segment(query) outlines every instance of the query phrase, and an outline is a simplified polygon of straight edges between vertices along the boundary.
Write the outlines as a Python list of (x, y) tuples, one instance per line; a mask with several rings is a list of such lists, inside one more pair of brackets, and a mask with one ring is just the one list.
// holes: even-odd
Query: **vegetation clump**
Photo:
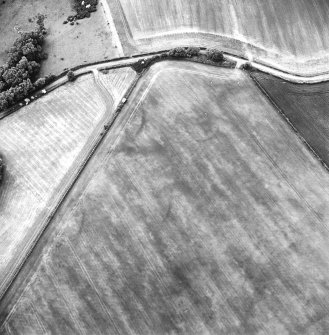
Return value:
[(225, 60), (223, 52), (216, 49), (208, 49), (204, 51), (197, 47), (176, 47), (166, 52), (162, 52), (162, 53), (149, 58), (140, 59), (132, 65), (133, 69), (138, 73), (142, 72), (147, 68), (156, 62), (165, 59), (190, 59), (195, 62), (206, 64), (213, 64), (211, 65), (231, 67), (236, 65)]
[(252, 70), (252, 66), (250, 62), (245, 62), (247, 63), (242, 64), (241, 69), (243, 70), (250, 71)]
[(132, 68), (138, 73), (144, 72), (142, 71), (158, 61), (164, 58), (167, 58), (168, 54), (164, 53), (160, 55), (156, 55), (152, 57), (138, 60), (137, 62), (132, 65)]
[[(65, 24), (70, 23), (72, 26), (76, 20), (79, 20), (90, 17), (91, 13), (97, 11), (97, 8), (98, 0), (74, 0), (74, 9), (77, 13), (74, 15), (68, 16), (66, 20), (62, 23)], [(78, 24), (77, 21), (76, 24)]]
[(186, 56), (189, 58), (195, 57), (200, 55), (200, 48), (196, 47), (188, 47), (186, 50)]
[(196, 47), (177, 47), (172, 49), (168, 52), (168, 56), (174, 58), (190, 58), (201, 55), (200, 54), (200, 48)]
[(71, 82), (75, 80), (76, 78), (76, 77), (73, 71), (71, 70), (69, 71), (68, 71), (67, 75), (68, 81), (72, 81)]
[(220, 62), (224, 61), (224, 57), (223, 52), (216, 49), (208, 49), (207, 52), (207, 58), (212, 61), (215, 62)]
[(177, 58), (186, 58), (188, 54), (187, 55), (187, 51), (186, 48), (181, 47), (177, 47), (172, 49), (168, 52), (168, 56), (170, 57)]
[(1, 111), (13, 105), (17, 102), (25, 98), (36, 88), (41, 87), (41, 84), (45, 84), (51, 77), (36, 80), (39, 72), (41, 63), (47, 56), (43, 51), (43, 47), (46, 31), (44, 24), (45, 17), (39, 14), (37, 18), (37, 27), (35, 31), (29, 32), (18, 31), (20, 35), (14, 43), (13, 47), (9, 50), (9, 57), (6, 64), (0, 67), (0, 111)]

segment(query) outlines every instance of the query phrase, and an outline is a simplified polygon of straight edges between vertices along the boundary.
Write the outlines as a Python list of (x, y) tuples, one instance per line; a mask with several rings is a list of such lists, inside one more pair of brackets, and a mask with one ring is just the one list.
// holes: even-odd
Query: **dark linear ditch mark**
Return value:
[(261, 84), (253, 75), (252, 77), (252, 72), (249, 72), (249, 76), (253, 81), (258, 88), (267, 99), (270, 103), (275, 109), (278, 113), (290, 127), (297, 136), (299, 139), (306, 147), (316, 159), (316, 160), (320, 162), (322, 166), (326, 169), (327, 172), (329, 172), (329, 168), (322, 158), (318, 155), (316, 151), (306, 140), (297, 129), (286, 115), (283, 109), (280, 108), (270, 95)]

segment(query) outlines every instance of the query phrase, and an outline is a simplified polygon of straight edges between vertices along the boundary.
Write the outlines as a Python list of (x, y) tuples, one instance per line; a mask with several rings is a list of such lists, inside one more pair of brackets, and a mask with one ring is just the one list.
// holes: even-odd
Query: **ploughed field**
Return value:
[(252, 57), (259, 61), (287, 71), (306, 75), (327, 72), (329, 41), (327, 37), (329, 33), (329, 3), (325, 0), (279, 0), (275, 1), (267, 0), (165, 0), (107, 0), (111, 8), (123, 46), (127, 54), (130, 50), (151, 51), (182, 45), (192, 45), (215, 46), (223, 50), (248, 57)]
[(322, 82), (317, 84), (307, 85), (291, 83), (263, 73), (254, 72), (252, 75), (253, 77), (265, 91), (294, 126), (298, 132), (306, 141), (323, 161), (329, 166), (329, 111), (328, 107), (329, 103), (329, 82)]
[(329, 238), (328, 222), (329, 178), (328, 174), (245, 72), (184, 62), (164, 62), (154, 65), (139, 83), (125, 108), (86, 168), (51, 224), (54, 230), (42, 252), (29, 261), (32, 268), (28, 283), (13, 309), (6, 311), (9, 315), (2, 327), (3, 334), (30, 334), (41, 333), (64, 334), (252, 334), (265, 333), (276, 334), (325, 333), (328, 328)]
[(112, 118), (120, 96), (122, 97), (134, 79), (135, 73), (131, 68), (110, 71), (107, 75), (100, 74), (96, 82), (91, 74), (78, 78), (75, 82), (64, 85), (29, 105), (10, 115), (0, 121), (0, 151), (3, 155), (6, 166), (5, 177), (0, 190), (0, 297), (5, 289), (35, 240), (46, 224), (49, 217), (73, 180), (90, 151), (104, 129), (104, 124)]

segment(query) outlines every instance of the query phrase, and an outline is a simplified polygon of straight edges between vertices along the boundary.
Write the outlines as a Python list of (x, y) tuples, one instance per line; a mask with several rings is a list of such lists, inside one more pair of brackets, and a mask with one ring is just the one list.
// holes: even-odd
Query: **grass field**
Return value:
[[(10, 280), (20, 263), (38, 234), (44, 226), (51, 212), (55, 208), (97, 139), (104, 130), (104, 126), (112, 117), (118, 102), (114, 97), (122, 96), (135, 77), (134, 71), (129, 68), (110, 71), (107, 75), (100, 75), (99, 84), (103, 83), (103, 89), (98, 88), (92, 75), (85, 75), (72, 84), (67, 84), (52, 92), (26, 107), (0, 121), (0, 151), (4, 157), (6, 165), (6, 176), (0, 192), (0, 296)], [(117, 87), (110, 86), (113, 82), (118, 83)], [(104, 97), (104, 89), (108, 89), (107, 96)]]
[(329, 83), (325, 82), (309, 85), (296, 84), (284, 81), (266, 74), (254, 72), (252, 75), (290, 121), (300, 134), (308, 143), (323, 161), (329, 166), (329, 114), (328, 110), (329, 100)]
[(122, 56), (113, 39), (113, 35), (108, 24), (104, 17), (103, 10), (99, 7), (98, 11), (92, 14), (90, 18), (79, 21), (79, 25), (63, 25), (63, 21), (70, 15), (74, 14), (70, 0), (29, 0), (25, 1), (15, 0), (8, 0), (4, 3), (0, 2), (0, 20), (1, 24), (0, 35), (1, 46), (0, 47), (0, 65), (6, 61), (7, 56), (6, 52), (12, 45), (18, 35), (15, 29), (16, 25), (20, 27), (24, 30), (33, 30), (35, 23), (35, 17), (38, 12), (47, 15), (45, 25), (49, 33), (46, 39), (45, 50), (48, 54), (48, 58), (43, 64), (41, 71), (41, 75), (52, 73), (57, 75), (66, 68), (70, 68), (84, 63), (88, 63), (116, 57)]
[(154, 65), (137, 87), (125, 108), (51, 224), (54, 230), (43, 251), (34, 256), (32, 274), (20, 298), (3, 325), (5, 334), (172, 334), (324, 334), (329, 325), (328, 263), (329, 176), (246, 74), (242, 71), (181, 62), (165, 62)]
[(258, 61), (296, 73), (310, 74), (328, 72), (328, 59), (329, 42), (327, 38), (329, 31), (329, 6), (327, 0), (282, 0), (274, 1), (252, 0), (181, 0), (177, 1), (167, 0), (156, 1), (152, 0), (107, 0), (112, 9), (118, 30), (121, 34), (127, 53), (133, 46), (142, 51), (152, 51), (180, 45), (193, 45), (216, 46), (227, 51), (246, 56), (252, 56)]

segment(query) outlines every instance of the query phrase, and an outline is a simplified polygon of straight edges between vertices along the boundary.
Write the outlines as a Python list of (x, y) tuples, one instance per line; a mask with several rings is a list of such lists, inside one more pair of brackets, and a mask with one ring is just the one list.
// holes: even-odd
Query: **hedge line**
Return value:
[(193, 58), (200, 62), (221, 63), (225, 61), (225, 59), (222, 51), (215, 49), (206, 49), (205, 53), (201, 53), (201, 49), (197, 47), (176, 47), (160, 55), (156, 55), (150, 58), (140, 60), (132, 65), (133, 69), (138, 73), (140, 73), (145, 69), (157, 62), (166, 58), (171, 59), (176, 59)]

